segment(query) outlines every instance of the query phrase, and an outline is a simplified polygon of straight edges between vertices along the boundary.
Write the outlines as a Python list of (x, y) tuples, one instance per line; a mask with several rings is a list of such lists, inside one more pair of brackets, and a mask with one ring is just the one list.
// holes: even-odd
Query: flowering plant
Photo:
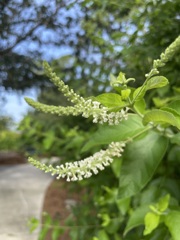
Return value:
[[(169, 145), (173, 143), (179, 145), (180, 113), (180, 100), (179, 96), (175, 96), (171, 97), (159, 107), (154, 98), (154, 108), (148, 109), (146, 98), (147, 92), (156, 89), (164, 87), (168, 84), (168, 80), (163, 76), (159, 76), (159, 68), (163, 67), (180, 49), (180, 36), (160, 55), (160, 59), (154, 60), (152, 69), (145, 76), (145, 80), (141, 87), (135, 88), (129, 86), (129, 82), (136, 80), (132, 78), (126, 79), (125, 74), (121, 72), (117, 77), (110, 75), (110, 85), (115, 92), (111, 93), (104, 93), (96, 97), (86, 99), (76, 93), (60, 79), (56, 75), (48, 64), (44, 62), (44, 68), (47, 75), (50, 79), (70, 102), (70, 106), (51, 106), (40, 103), (26, 97), (27, 103), (36, 109), (45, 113), (55, 114), (59, 116), (63, 115), (67, 116), (71, 115), (76, 116), (81, 115), (83, 117), (92, 119), (92, 122), (101, 125), (98, 130), (85, 145), (82, 150), (86, 151), (94, 146), (106, 144), (107, 148), (99, 151), (91, 156), (79, 161), (65, 163), (54, 167), (40, 162), (30, 157), (28, 161), (38, 168), (46, 172), (50, 172), (58, 178), (65, 178), (69, 181), (75, 181), (90, 177), (111, 164), (115, 158), (122, 162), (117, 174), (120, 182), (118, 192), (116, 196), (121, 211), (122, 200), (128, 200), (144, 188), (150, 181), (166, 153)], [(167, 226), (174, 240), (179, 240), (180, 231), (177, 225), (172, 225), (171, 219), (180, 223), (180, 215), (179, 206), (171, 206), (170, 195), (167, 191), (164, 197), (164, 191), (154, 206), (149, 204), (150, 208), (147, 208), (147, 204), (141, 206), (142, 212), (135, 211), (130, 216), (125, 229), (124, 235), (128, 234), (130, 230), (143, 223), (145, 224), (144, 236), (151, 234), (159, 225), (162, 221)]]

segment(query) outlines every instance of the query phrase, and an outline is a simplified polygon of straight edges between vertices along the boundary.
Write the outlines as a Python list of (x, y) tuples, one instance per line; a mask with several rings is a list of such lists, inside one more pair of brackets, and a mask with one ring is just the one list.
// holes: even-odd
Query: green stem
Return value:
[(148, 126), (141, 131), (136, 134), (130, 138), (123, 142), (125, 143), (125, 144), (130, 142), (134, 140), (134, 139), (138, 137), (142, 134), (148, 131), (154, 127), (148, 125)]

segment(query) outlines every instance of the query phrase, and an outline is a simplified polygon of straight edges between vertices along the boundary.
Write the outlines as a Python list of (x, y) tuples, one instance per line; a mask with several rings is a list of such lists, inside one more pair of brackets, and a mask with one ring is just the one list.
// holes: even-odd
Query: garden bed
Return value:
[[(60, 226), (63, 226), (66, 219), (69, 215), (71, 213), (70, 209), (68, 205), (68, 200), (73, 200), (77, 199), (77, 194), (71, 193), (68, 191), (68, 187), (66, 182), (61, 180), (54, 180), (49, 186), (47, 190), (45, 195), (43, 207), (42, 212), (47, 212), (50, 217), (55, 220), (59, 220)], [(58, 240), (70, 240), (69, 236), (68, 235), (68, 230), (65, 230), (64, 234), (61, 237), (60, 236)], [(51, 231), (49, 231), (45, 239), (46, 240), (51, 240)]]

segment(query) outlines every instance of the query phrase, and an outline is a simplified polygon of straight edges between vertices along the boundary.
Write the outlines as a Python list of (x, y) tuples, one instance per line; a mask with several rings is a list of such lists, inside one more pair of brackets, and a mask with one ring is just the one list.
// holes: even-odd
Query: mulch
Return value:
[[(64, 225), (67, 218), (71, 213), (71, 205), (80, 201), (80, 194), (70, 190), (69, 187), (69, 183), (68, 183), (63, 180), (54, 180), (49, 186), (46, 192), (44, 200), (43, 208), (43, 212), (47, 212), (51, 217), (52, 219), (59, 220), (59, 226), (63, 228)], [(70, 240), (69, 233), (68, 235), (68, 230), (65, 226), (64, 231), (64, 232), (58, 240)], [(52, 236), (51, 238), (52, 231), (50, 230), (47, 235), (45, 239), (46, 240), (52, 240)]]
[(13, 152), (11, 151), (12, 152), (5, 151), (1, 151), (0, 154), (0, 165), (7, 165), (22, 164), (27, 163), (27, 159), (25, 157), (22, 153)]

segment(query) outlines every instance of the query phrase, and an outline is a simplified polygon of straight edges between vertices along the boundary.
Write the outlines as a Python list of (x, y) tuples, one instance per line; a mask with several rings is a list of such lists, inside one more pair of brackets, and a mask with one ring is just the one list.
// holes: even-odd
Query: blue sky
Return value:
[(6, 101), (3, 107), (3, 111), (2, 113), (3, 115), (7, 115), (13, 118), (16, 124), (17, 123), (22, 120), (23, 116), (32, 108), (28, 106), (29, 105), (25, 102), (24, 97), (29, 97), (35, 99), (37, 98), (37, 91), (32, 89), (32, 90), (26, 93), (20, 94), (14, 92), (10, 92), (3, 94), (5, 96), (6, 100)]

